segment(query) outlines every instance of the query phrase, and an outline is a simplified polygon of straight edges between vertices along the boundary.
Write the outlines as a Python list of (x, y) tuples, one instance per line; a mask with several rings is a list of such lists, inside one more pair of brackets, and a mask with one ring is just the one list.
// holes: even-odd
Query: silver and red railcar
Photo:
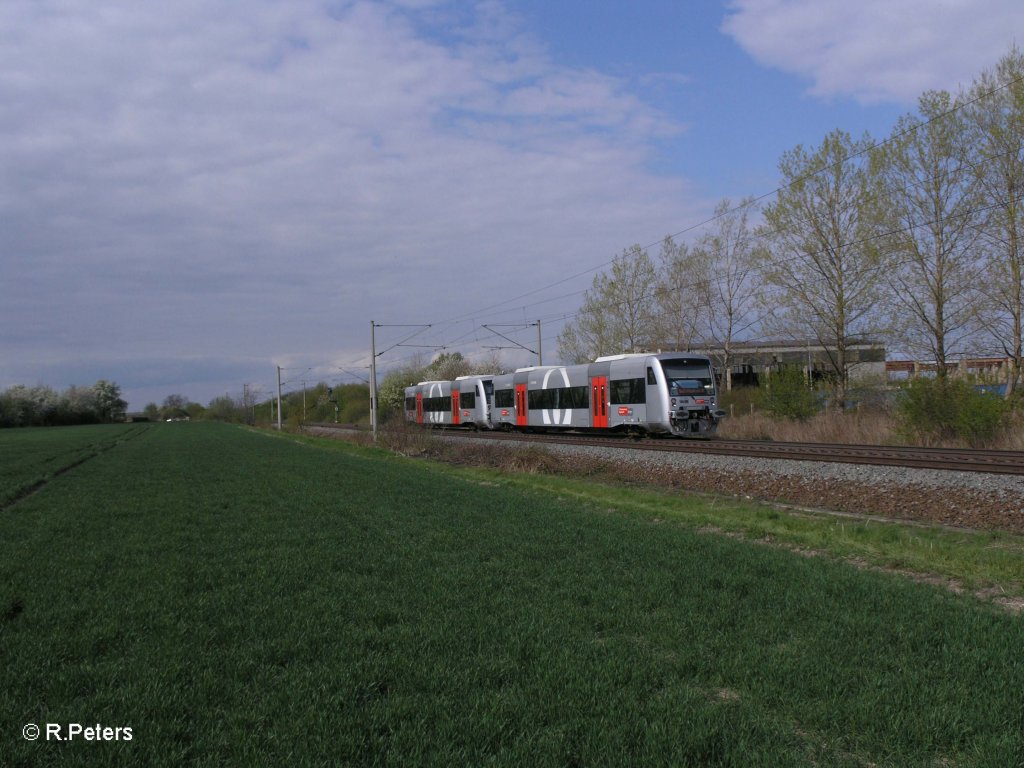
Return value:
[(465, 377), (452, 382), (424, 382), (406, 389), (406, 418), (419, 424), (541, 431), (573, 430), (582, 431), (625, 431), (630, 433), (706, 437), (714, 433), (724, 413), (718, 408), (717, 387), (712, 363), (709, 357), (684, 353), (642, 354), (603, 356), (592, 363), (569, 366), (541, 366), (520, 369), (511, 374)]
[(464, 376), (452, 381), (434, 381), (422, 382), (405, 389), (405, 411), (407, 420), (423, 425), (440, 427), (459, 426), (488, 429), (492, 428), (490, 419), (493, 376)]

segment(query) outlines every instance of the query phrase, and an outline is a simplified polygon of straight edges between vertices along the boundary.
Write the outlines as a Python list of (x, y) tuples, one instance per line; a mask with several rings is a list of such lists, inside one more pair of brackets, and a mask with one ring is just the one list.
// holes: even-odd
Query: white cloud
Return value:
[(994, 64), (1014, 44), (1017, 31), (1024, 28), (1024, 4), (1014, 0), (859, 0), (733, 0), (722, 29), (760, 63), (810, 79), (810, 94), (821, 97), (852, 96), (863, 103), (892, 102), (911, 104), (926, 89), (956, 90), (961, 86), (968, 86), (975, 75)]
[[(129, 362), (159, 353), (190, 359), (249, 359), (304, 350), (359, 348), (370, 317), (433, 320), (507, 298), (599, 263), (637, 239), (662, 236), (691, 206), (684, 184), (648, 173), (648, 143), (679, 129), (609, 76), (557, 66), (494, 1), (468, 12), (463, 4), (424, 1), (372, 2), (187, 0), (161, 5), (115, 0), (6, 0), (0, 7), (0, 227), (6, 236), (0, 256), (0, 326), (19, 330), (0, 339), (0, 356), (24, 367), (7, 367), (0, 385), (38, 378), (32, 372), (70, 358)], [(438, 34), (436, 21), (446, 14), (461, 22)]]

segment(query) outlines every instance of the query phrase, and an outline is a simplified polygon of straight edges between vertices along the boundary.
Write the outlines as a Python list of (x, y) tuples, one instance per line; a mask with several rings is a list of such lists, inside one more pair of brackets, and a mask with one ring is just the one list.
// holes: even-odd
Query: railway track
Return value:
[[(643, 450), (734, 456), (906, 467), (952, 471), (984, 472), (1015, 475), (1024, 475), (1024, 452), (908, 447), (735, 440), (711, 440), (705, 441), (644, 439), (638, 440), (558, 436), (511, 435), (502, 438), (515, 440), (530, 439), (569, 444), (610, 446)], [(494, 434), (474, 433), (479, 437), (494, 437)]]
[[(1024, 452), (889, 446), (805, 443), (741, 440), (689, 440), (645, 438), (637, 440), (624, 437), (609, 438), (585, 435), (478, 432), (451, 429), (443, 431), (445, 435), (468, 439), (506, 440), (520, 442), (575, 445), (656, 451), (842, 463), (904, 467), (951, 471), (984, 472), (1011, 475), (1024, 475)], [(353, 429), (344, 425), (316, 424), (321, 427)]]

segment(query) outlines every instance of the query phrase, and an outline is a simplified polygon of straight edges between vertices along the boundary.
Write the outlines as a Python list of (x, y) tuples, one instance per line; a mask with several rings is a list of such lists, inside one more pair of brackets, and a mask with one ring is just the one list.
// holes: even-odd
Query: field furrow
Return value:
[(32, 428), (6, 431), (0, 434), (0, 509), (4, 509), (51, 479), (124, 441), (133, 437), (146, 429), (145, 425), (90, 425), (67, 428)]

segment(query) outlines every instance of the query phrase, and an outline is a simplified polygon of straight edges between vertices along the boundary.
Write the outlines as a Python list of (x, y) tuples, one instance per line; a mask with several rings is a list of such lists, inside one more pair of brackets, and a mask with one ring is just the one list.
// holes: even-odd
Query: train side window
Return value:
[(533, 390), (529, 390), (529, 406), (530, 410), (551, 409), (580, 409), (589, 407), (589, 390), (587, 386), (583, 386)]
[(648, 385), (654, 385), (657, 383), (654, 372), (652, 367), (648, 366), (646, 370), (646, 374), (647, 378), (646, 380)]
[(643, 378), (615, 380), (609, 382), (610, 392), (610, 401), (612, 405), (623, 404), (642, 404), (646, 403), (646, 390)]
[(589, 407), (589, 387), (585, 385), (581, 386), (571, 387), (562, 390), (562, 405), (566, 408), (584, 409)]
[(438, 397), (424, 398), (424, 411), (435, 413), (442, 413), (451, 411), (451, 401), (449, 397), (442, 396)]
[(557, 391), (549, 389), (542, 389), (538, 390), (528, 390), (528, 408), (531, 410), (537, 410), (554, 408), (558, 408), (557, 399)]

